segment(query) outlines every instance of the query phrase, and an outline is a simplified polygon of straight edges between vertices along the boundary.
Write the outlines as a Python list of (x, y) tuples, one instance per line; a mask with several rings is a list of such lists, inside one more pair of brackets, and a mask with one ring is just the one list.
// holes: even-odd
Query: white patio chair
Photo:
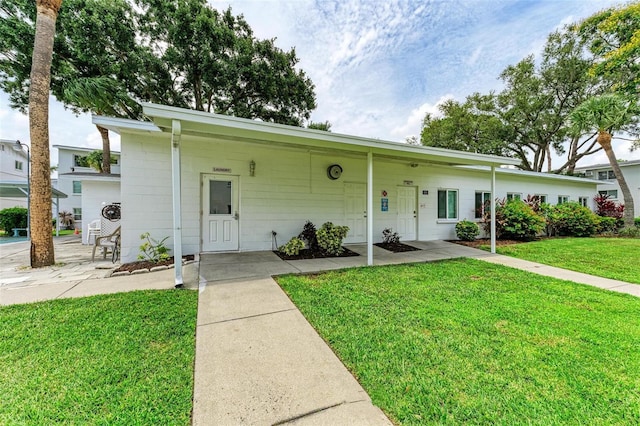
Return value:
[(112, 262), (115, 262), (119, 256), (120, 229), (119, 225), (112, 234), (101, 236), (96, 237), (92, 253), (92, 262), (94, 261), (96, 249), (101, 247), (103, 254), (103, 259), (106, 259), (107, 252), (110, 250), (112, 254)]
[[(97, 219), (92, 221), (88, 224), (87, 235), (87, 244), (94, 244), (95, 242), (95, 238), (99, 237), (100, 236), (101, 228), (101, 219)], [(93, 239), (92, 241), (92, 237), (93, 235)]]

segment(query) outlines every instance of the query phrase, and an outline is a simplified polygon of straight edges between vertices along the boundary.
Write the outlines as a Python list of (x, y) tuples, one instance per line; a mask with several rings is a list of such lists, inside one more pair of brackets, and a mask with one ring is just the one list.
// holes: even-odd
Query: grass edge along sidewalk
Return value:
[(540, 424), (575, 423), (640, 424), (640, 393), (640, 357), (633, 354), (640, 353), (640, 322), (628, 320), (640, 317), (640, 298), (541, 276), (472, 259), (428, 263), (352, 269), (307, 276), (281, 276), (277, 280), (301, 311), (359, 381), (374, 401), (394, 422), (404, 424), (454, 423), (477, 424), (517, 424), (529, 422)]
[(139, 291), (0, 307), (0, 358), (3, 367), (0, 377), (0, 424), (50, 424), (55, 423), (78, 424), (116, 423), (121, 424), (190, 424), (192, 403), (196, 316), (198, 295), (196, 291), (165, 290), (161, 291)]
[(640, 284), (640, 274), (638, 270), (638, 262), (640, 262), (640, 239), (622, 238), (552, 238), (529, 242), (497, 247), (497, 253), (521, 259), (588, 274), (630, 283)]

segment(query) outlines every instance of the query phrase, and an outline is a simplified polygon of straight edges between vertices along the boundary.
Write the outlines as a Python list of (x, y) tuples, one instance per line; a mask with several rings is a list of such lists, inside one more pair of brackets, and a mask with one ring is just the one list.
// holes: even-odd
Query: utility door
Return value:
[(202, 251), (206, 252), (219, 251), (231, 251), (239, 249), (239, 211), (238, 176), (210, 175), (204, 175), (202, 187)]
[(417, 236), (417, 212), (416, 208), (417, 196), (417, 187), (404, 187), (397, 187), (397, 229), (395, 230), (400, 236), (401, 240), (409, 241), (416, 240)]
[(346, 243), (358, 243), (366, 241), (366, 184), (362, 183), (347, 183), (344, 184), (345, 220), (345, 225), (349, 227), (349, 232), (345, 240)]

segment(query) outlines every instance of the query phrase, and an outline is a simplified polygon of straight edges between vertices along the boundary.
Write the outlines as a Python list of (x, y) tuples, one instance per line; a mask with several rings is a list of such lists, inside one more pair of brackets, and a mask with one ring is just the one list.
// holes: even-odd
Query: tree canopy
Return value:
[[(426, 115), (420, 139), (423, 144), (489, 154), (503, 154), (521, 159), (521, 169), (537, 171), (545, 170), (560, 173), (572, 173), (578, 161), (603, 149), (598, 140), (597, 128), (588, 134), (572, 132), (569, 116), (576, 107), (592, 97), (608, 93), (616, 93), (637, 98), (640, 80), (640, 3), (636, 2), (602, 11), (577, 24), (571, 25), (549, 35), (538, 64), (532, 55), (505, 69), (500, 76), (505, 88), (499, 92), (483, 95), (476, 93), (467, 97), (464, 102), (448, 101), (439, 108), (443, 116)], [(625, 125), (625, 131), (638, 134), (638, 119)], [(551, 164), (552, 151), (563, 159), (559, 164)], [(483, 96), (485, 101), (479, 106), (477, 100)], [(640, 148), (640, 143), (636, 140), (633, 148)]]
[[(298, 61), (294, 49), (284, 51), (275, 46), (274, 40), (258, 40), (242, 16), (234, 16), (230, 8), (221, 13), (202, 0), (138, 0), (135, 8), (127, 0), (66, 0), (60, 12), (54, 48), (51, 90), (54, 96), (75, 112), (89, 112), (131, 118), (141, 118), (141, 110), (135, 101), (147, 101), (286, 124), (302, 125), (316, 106), (313, 84), (303, 71), (296, 68)], [(35, 11), (29, 0), (2, 2), (0, 9), (0, 88), (9, 94), (12, 107), (25, 111), (29, 87), (28, 75), (34, 34)]]

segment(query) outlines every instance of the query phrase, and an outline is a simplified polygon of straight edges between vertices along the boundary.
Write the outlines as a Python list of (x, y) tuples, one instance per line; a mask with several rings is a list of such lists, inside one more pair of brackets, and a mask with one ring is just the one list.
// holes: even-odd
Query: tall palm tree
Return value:
[(36, 27), (30, 79), (29, 102), (29, 119), (32, 163), (31, 172), (30, 199), (31, 248), (30, 257), (31, 267), (42, 267), (54, 264), (54, 252), (51, 221), (52, 221), (50, 163), (48, 117), (49, 119), (49, 98), (52, 57), (56, 20), (63, 0), (36, 0)]
[(622, 130), (638, 122), (640, 111), (634, 100), (629, 100), (613, 93), (589, 98), (574, 109), (570, 116), (573, 128), (576, 132), (597, 131), (597, 142), (601, 145), (607, 156), (615, 174), (623, 195), (625, 206), (623, 219), (626, 226), (634, 226), (634, 204), (632, 194), (619, 166), (616, 156), (611, 144), (613, 131)]
[[(64, 92), (65, 100), (81, 110), (86, 110), (98, 115), (105, 115), (132, 118), (140, 118), (140, 106), (132, 99), (115, 79), (106, 76), (78, 78), (70, 81), (65, 84)], [(111, 174), (110, 163), (111, 155), (109, 134), (106, 128), (96, 125), (101, 137), (103, 146), (102, 151), (102, 158), (101, 173)]]

